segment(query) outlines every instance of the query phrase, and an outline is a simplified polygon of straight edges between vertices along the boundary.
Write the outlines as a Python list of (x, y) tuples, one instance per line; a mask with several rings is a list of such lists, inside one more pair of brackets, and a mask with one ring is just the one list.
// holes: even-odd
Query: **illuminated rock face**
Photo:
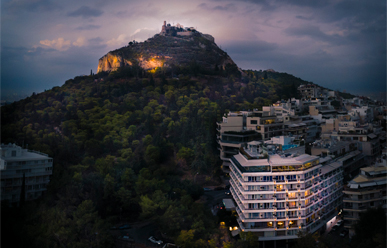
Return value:
[(139, 59), (139, 65), (145, 70), (149, 70), (153, 69), (157, 67), (163, 67), (164, 63), (162, 58), (158, 56), (147, 59), (145, 59), (141, 57)]
[(100, 59), (98, 65), (98, 72), (109, 72), (114, 71), (121, 67), (139, 66), (146, 71), (152, 71), (162, 68), (174, 70), (173, 68), (194, 68), (203, 72), (212, 72), (221, 70), (232, 71), (237, 70), (237, 66), (229, 56), (215, 44), (214, 37), (208, 34), (203, 34), (192, 28), (184, 30), (169, 26), (164, 23), (162, 32), (143, 42), (130, 42), (129, 45), (110, 52)]
[(133, 63), (128, 60), (124, 59), (120, 56), (118, 55), (114, 55), (109, 52), (99, 60), (97, 73), (104, 71), (106, 71), (108, 72), (117, 70), (120, 67), (127, 66), (131, 66), (132, 64)]

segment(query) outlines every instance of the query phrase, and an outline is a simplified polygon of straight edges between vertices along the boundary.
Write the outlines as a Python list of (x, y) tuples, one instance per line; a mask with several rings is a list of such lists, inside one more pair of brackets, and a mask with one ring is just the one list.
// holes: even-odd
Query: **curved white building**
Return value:
[(335, 162), (328, 165), (321, 165), (319, 157), (305, 154), (300, 155), (288, 153), (284, 154), (275, 154), (275, 147), (271, 145), (265, 146), (258, 142), (254, 141), (249, 143), (247, 149), (241, 149), (239, 153), (230, 159), (231, 192), (237, 205), (238, 222), (241, 230), (255, 232), (261, 241), (291, 239), (296, 239), (298, 231), (314, 232), (318, 230), (325, 230), (327, 222), (337, 215), (342, 199), (342, 175), (343, 171), (341, 163)]

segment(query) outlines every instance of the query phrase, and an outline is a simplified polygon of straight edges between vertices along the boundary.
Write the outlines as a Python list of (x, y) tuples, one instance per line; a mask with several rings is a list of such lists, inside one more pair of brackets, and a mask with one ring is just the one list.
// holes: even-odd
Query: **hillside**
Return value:
[[(188, 232), (193, 234), (189, 241), (193, 247), (210, 247), (210, 243), (221, 245), (224, 237), (218, 231), (218, 220), (202, 202), (203, 184), (219, 185), (220, 163), (216, 140), (216, 124), (226, 111), (259, 108), (278, 100), (296, 96), (298, 84), (307, 82), (288, 74), (265, 71), (245, 71), (233, 74), (233, 70), (211, 68), (216, 63), (221, 64), (224, 52), (222, 56), (208, 57), (208, 63), (190, 63), (186, 65), (182, 62), (171, 71), (159, 69), (152, 71), (137, 65), (119, 67), (109, 72), (101, 72), (95, 75), (76, 77), (67, 81), (63, 85), (32, 96), (1, 108), (2, 127), (1, 134), (3, 143), (14, 143), (49, 154), (54, 160), (53, 175), (46, 196), (39, 202), (32, 202), (19, 209), (1, 208), (5, 217), (1, 222), (8, 227), (3, 237), (13, 241), (16, 247), (90, 247), (94, 246), (113, 247), (114, 243), (109, 227), (123, 222), (150, 221), (170, 239), (182, 245)], [(198, 178), (201, 184), (194, 183), (194, 176), (200, 174)], [(25, 238), (17, 239), (21, 231)], [(133, 48), (122, 48), (122, 52)], [(155, 37), (162, 40), (166, 37)], [(97, 240), (94, 234), (99, 233)]]
[(145, 70), (157, 70), (174, 71), (193, 65), (208, 73), (218, 70), (228, 70), (232, 69), (237, 71), (237, 66), (227, 54), (217, 46), (212, 36), (207, 34), (203, 34), (195, 30), (189, 31), (184, 31), (180, 28), (172, 27), (168, 26), (171, 29), (169, 33), (163, 32), (143, 42), (131, 42), (126, 46), (110, 52), (102, 57), (99, 61), (98, 66), (98, 72), (109, 72), (119, 69), (117, 68), (138, 66)]

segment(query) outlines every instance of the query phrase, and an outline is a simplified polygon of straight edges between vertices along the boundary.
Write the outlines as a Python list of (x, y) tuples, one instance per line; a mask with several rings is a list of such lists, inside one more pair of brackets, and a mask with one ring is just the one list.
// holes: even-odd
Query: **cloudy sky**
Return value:
[(243, 0), (181, 1), (117, 0), (105, 1), (99, 0), (67, 1), (41, 0), (1, 0), (1, 86), (3, 99), (10, 94), (27, 95), (57, 86), (61, 86), (66, 80), (76, 76), (96, 72), (99, 58), (109, 51), (122, 47), (132, 40), (142, 41), (147, 39), (160, 31), (164, 20), (172, 24), (195, 27), (201, 32), (210, 34), (215, 37), (215, 41), (241, 68), (258, 70), (273, 69), (280, 72), (286, 72), (329, 88), (365, 95), (386, 93), (386, 0), (365, 1), (361, 0)]

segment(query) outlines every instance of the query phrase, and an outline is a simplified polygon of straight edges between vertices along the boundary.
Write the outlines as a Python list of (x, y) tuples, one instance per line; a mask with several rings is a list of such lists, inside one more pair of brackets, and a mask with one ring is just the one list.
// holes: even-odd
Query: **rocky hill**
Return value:
[(156, 68), (173, 69), (173, 67), (186, 67), (194, 64), (207, 71), (224, 70), (228, 67), (238, 68), (229, 56), (215, 44), (214, 39), (211, 35), (201, 33), (193, 29), (185, 30), (181, 28), (168, 26), (159, 34), (143, 42), (130, 42), (127, 46), (110, 52), (99, 59), (98, 72), (110, 72), (122, 67), (138, 65), (145, 70), (155, 70)]

